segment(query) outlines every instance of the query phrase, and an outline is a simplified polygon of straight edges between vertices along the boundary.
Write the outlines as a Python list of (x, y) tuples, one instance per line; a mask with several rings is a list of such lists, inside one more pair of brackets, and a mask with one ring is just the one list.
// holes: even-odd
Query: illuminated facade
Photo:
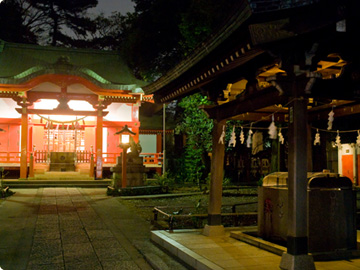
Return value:
[[(50, 170), (73, 170), (65, 166), (56, 167), (56, 163), (66, 163), (61, 161), (70, 153), (73, 161), (74, 170), (87, 170), (91, 176), (92, 171), (90, 163), (93, 157), (95, 170), (95, 178), (101, 179), (104, 166), (112, 166), (120, 152), (118, 136), (114, 134), (126, 125), (135, 133), (134, 140), (136, 144), (143, 135), (144, 141), (153, 141), (158, 142), (160, 134), (142, 135), (140, 130), (139, 109), (144, 102), (152, 102), (152, 97), (143, 95), (142, 87), (145, 83), (133, 77), (130, 71), (121, 58), (118, 53), (93, 50), (79, 50), (10, 43), (0, 41), (0, 164), (4, 167), (20, 167), (20, 178), (25, 179), (32, 173), (30, 163), (32, 163), (34, 172), (42, 172)], [(147, 147), (145, 142), (144, 149), (150, 149), (154, 153), (161, 152), (160, 145)]]

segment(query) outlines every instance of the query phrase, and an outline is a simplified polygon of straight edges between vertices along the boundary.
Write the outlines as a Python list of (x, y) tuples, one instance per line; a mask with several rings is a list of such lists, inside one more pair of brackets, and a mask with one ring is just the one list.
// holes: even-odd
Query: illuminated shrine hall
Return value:
[[(135, 133), (133, 138), (135, 143), (141, 142), (141, 146), (147, 155), (151, 154), (154, 165), (159, 167), (161, 147), (161, 133), (156, 130), (142, 130), (139, 117), (140, 107), (145, 103), (149, 106), (153, 105), (152, 95), (146, 96), (142, 90), (145, 83), (135, 78), (118, 52), (83, 49), (73, 49), (11, 43), (0, 41), (0, 167), (18, 168), (20, 172), (20, 179), (26, 179), (34, 173), (42, 173), (50, 170), (59, 171), (82, 171), (98, 179), (103, 178), (104, 167), (110, 167), (116, 163), (116, 156), (120, 155), (119, 136), (114, 134), (126, 125)], [(56, 164), (65, 163), (67, 159), (74, 160), (70, 166), (57, 166)]]

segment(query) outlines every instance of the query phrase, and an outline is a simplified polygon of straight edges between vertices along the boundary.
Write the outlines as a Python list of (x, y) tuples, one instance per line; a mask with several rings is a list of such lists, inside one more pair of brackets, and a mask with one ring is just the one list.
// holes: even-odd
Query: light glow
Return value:
[(130, 135), (126, 134), (122, 134), (121, 137), (121, 143), (126, 144), (130, 142)]
[[(95, 111), (93, 107), (87, 102), (86, 101), (70, 100), (68, 103), (69, 107), (75, 111)], [(59, 104), (58, 100), (52, 99), (42, 99), (38, 102), (34, 103), (34, 109), (43, 109), (52, 110), (56, 108)], [(53, 115), (49, 118), (52, 120), (64, 122), (69, 121), (76, 121), (76, 117), (71, 115)], [(86, 120), (90, 121), (94, 121), (96, 117), (87, 117)], [(32, 117), (35, 119), (41, 119), (36, 115)], [(77, 116), (77, 118), (81, 118), (84, 116)]]

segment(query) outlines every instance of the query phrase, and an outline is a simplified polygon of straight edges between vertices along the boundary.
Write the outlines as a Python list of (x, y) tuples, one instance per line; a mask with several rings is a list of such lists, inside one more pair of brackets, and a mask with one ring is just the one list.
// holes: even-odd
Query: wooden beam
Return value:
[[(247, 113), (241, 114), (233, 117), (229, 119), (233, 120), (248, 121), (252, 121), (250, 122), (257, 121), (262, 121), (271, 122), (272, 120), (272, 112), (265, 113), (261, 112), (249, 112)], [(288, 122), (288, 114), (286, 113), (276, 113), (274, 116), (274, 121), (277, 122)]]
[(211, 119), (216, 119), (219, 121), (232, 118), (239, 115), (250, 112), (253, 112), (259, 109), (270, 106), (276, 104), (281, 104), (288, 101), (288, 97), (284, 95), (279, 95), (279, 93), (274, 87), (270, 87), (265, 89), (258, 91), (252, 94), (246, 95), (238, 99), (229, 102), (222, 105), (211, 108), (206, 108), (204, 109)]
[[(70, 115), (89, 116), (97, 116), (99, 112), (95, 111), (75, 111), (70, 109), (66, 110), (56, 109), (52, 110), (42, 109), (28, 109), (28, 113), (31, 114), (51, 115)], [(21, 113), (22, 112), (22, 108), (16, 108), (15, 110), (19, 113)], [(110, 112), (103, 112), (102, 115), (105, 116)]]
[[(343, 117), (351, 115), (360, 114), (360, 104), (349, 104), (349, 105), (341, 107), (337, 107), (333, 108), (334, 112), (334, 116), (335, 118), (339, 117)], [(332, 108), (328, 108), (327, 110), (311, 112), (309, 112), (309, 119), (310, 123), (312, 121), (327, 120), (329, 116), (328, 115)]]

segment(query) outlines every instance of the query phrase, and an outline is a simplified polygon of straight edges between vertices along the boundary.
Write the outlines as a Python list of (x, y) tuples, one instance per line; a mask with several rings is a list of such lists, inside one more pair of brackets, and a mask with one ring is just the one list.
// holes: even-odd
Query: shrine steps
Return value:
[(107, 180), (3, 180), (3, 186), (7, 186), (10, 188), (30, 188), (53, 187), (71, 187), (92, 188), (102, 188), (106, 189), (108, 187), (107, 186), (111, 185), (111, 180), (105, 179)]
[(48, 172), (40, 173), (35, 173), (34, 177), (30, 180), (94, 180), (94, 178), (93, 177), (89, 177), (89, 174), (84, 174), (78, 171), (67, 171), (63, 172), (55, 171), (46, 171)]
[(104, 180), (95, 180), (87, 174), (82, 174), (79, 172), (46, 172), (42, 173), (36, 174), (32, 178), (15, 180), (11, 180), (3, 179), (3, 185), (12, 188), (28, 188), (51, 187), (76, 187), (101, 188), (105, 188), (111, 184), (111, 180), (108, 179)]

